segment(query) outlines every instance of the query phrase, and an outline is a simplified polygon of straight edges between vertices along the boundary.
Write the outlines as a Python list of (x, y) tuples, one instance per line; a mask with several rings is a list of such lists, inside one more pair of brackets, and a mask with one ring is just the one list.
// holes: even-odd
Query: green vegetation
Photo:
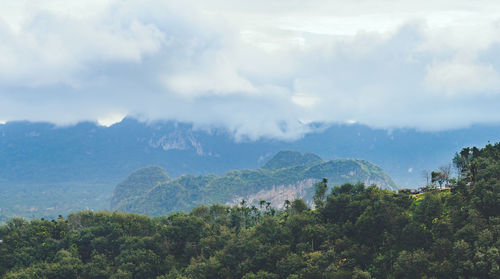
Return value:
[(324, 161), (317, 155), (312, 153), (308, 153), (302, 154), (300, 152), (290, 151), (280, 151), (262, 167), (265, 169), (278, 169), (296, 166), (309, 166), (321, 163)]
[[(316, 209), (310, 210), (302, 199), (286, 203), (284, 210), (275, 210), (264, 201), (257, 206), (248, 206), (245, 202), (233, 207), (218, 205), (196, 207), (191, 212), (153, 218), (136, 214), (82, 211), (56, 220), (26, 220), (15, 218), (0, 227), (0, 278), (181, 278), (377, 278), (500, 278), (500, 144), (462, 151), (456, 158), (460, 172), (459, 179), (450, 179), (451, 191), (434, 190), (423, 194), (416, 199), (411, 195), (381, 189), (374, 186), (366, 187), (362, 184), (345, 184), (334, 188), (325, 196), (325, 180), (315, 187)], [(197, 181), (200, 177), (185, 177), (186, 181)]]
[(113, 184), (90, 183), (76, 182), (61, 182), (59, 183), (45, 183), (41, 184), (19, 183), (0, 184), (0, 224), (16, 216), (20, 216), (28, 218), (46, 218), (50, 219), (55, 218), (60, 214), (65, 216), (70, 213), (75, 211), (88, 209), (95, 210), (108, 210), (110, 207), (111, 194), (113, 190)]
[(128, 178), (121, 182), (115, 187), (113, 197), (111, 201), (111, 208), (121, 207), (121, 203), (126, 204), (128, 200), (133, 199), (137, 196), (142, 194), (147, 191), (151, 189), (159, 183), (166, 181), (170, 179), (168, 175), (165, 170), (160, 167), (156, 166), (152, 166), (140, 169), (131, 174)]
[[(171, 181), (160, 167), (148, 167), (133, 173), (124, 181), (116, 186), (114, 193), (111, 208), (114, 210), (145, 214), (152, 216), (159, 216), (181, 211), (188, 211), (198, 205), (220, 203), (225, 204), (232, 201), (237, 197), (246, 197), (262, 190), (269, 190), (274, 187), (282, 185), (286, 186), (295, 185), (308, 179), (319, 180), (326, 178), (334, 185), (363, 182), (369, 185), (376, 184), (384, 188), (393, 189), (397, 188), (391, 178), (378, 167), (366, 161), (351, 159), (337, 160), (325, 162), (317, 155), (290, 151), (283, 151), (274, 156), (263, 168), (254, 170), (231, 171), (222, 176), (209, 175), (202, 176), (185, 175)], [(311, 203), (314, 190), (311, 186), (303, 198)]]

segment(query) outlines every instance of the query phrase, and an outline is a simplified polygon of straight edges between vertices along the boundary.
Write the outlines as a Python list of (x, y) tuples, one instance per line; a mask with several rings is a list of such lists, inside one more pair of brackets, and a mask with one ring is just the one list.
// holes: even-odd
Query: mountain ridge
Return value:
[[(129, 199), (134, 197), (137, 192), (146, 191), (150, 189), (150, 185), (155, 185), (166, 180), (170, 180), (170, 178), (165, 170), (158, 166), (153, 165), (143, 168), (137, 170), (130, 175), (124, 180), (115, 186), (111, 203), (111, 207), (117, 207), (121, 201)], [(130, 187), (131, 184), (134, 187)]]
[[(119, 187), (123, 186), (123, 182), (117, 185), (114, 192), (113, 200), (117, 201), (112, 208), (114, 210), (141, 213), (151, 215), (163, 215), (179, 211), (188, 211), (197, 205), (217, 203), (231, 204), (236, 203), (244, 199), (256, 203), (259, 196), (274, 201), (273, 206), (280, 208), (285, 199), (303, 198), (312, 203), (313, 184), (325, 177), (329, 180), (330, 185), (340, 185), (346, 183), (356, 183), (361, 182), (369, 185), (375, 184), (382, 188), (396, 190), (397, 185), (381, 168), (365, 160), (349, 159), (340, 159), (325, 161), (315, 154), (287, 151), (279, 152), (268, 161), (275, 167), (277, 162), (282, 163), (276, 168), (264, 168), (240, 170), (233, 170), (221, 176), (213, 175), (200, 176), (192, 175), (186, 175), (156, 183), (149, 183), (149, 189), (142, 187), (137, 187), (131, 182), (128, 187), (135, 190), (137, 196), (120, 200), (117, 196), (121, 194)], [(133, 172), (125, 181), (138, 181), (137, 172)], [(281, 189), (281, 198), (269, 194), (269, 190), (276, 193), (277, 189)], [(283, 158), (292, 158), (290, 162), (285, 162)], [(143, 188), (142, 194), (136, 189)]]
[(287, 150), (283, 151), (280, 151), (264, 164), (263, 169), (277, 169), (301, 165), (307, 165), (312, 164), (316, 162), (323, 162), (324, 160), (316, 154), (311, 153), (307, 153), (301, 154), (303, 153)]
[[(237, 142), (229, 130), (216, 128), (205, 130), (195, 128), (192, 124), (173, 121), (159, 121), (146, 123), (127, 116), (120, 122), (106, 128), (90, 122), (84, 122), (71, 126), (59, 127), (49, 123), (15, 122), (8, 122), (0, 126), (0, 183), (20, 182), (25, 183), (49, 183), (75, 181), (90, 183), (108, 183), (114, 186), (124, 176), (145, 165), (159, 165), (169, 170), (170, 175), (176, 177), (186, 173), (203, 174), (213, 173), (222, 174), (232, 169), (238, 169), (262, 167), (264, 161), (280, 150), (295, 150), (317, 154), (324, 158), (358, 158), (367, 160), (380, 166), (392, 176), (400, 185), (415, 186), (424, 182), (420, 174), (421, 170), (431, 170), (449, 162), (458, 148), (465, 146), (483, 146), (490, 141), (494, 141), (500, 138), (500, 125), (480, 125), (462, 129), (438, 132), (424, 132), (411, 129), (377, 129), (358, 124), (345, 124), (313, 125), (314, 129), (297, 140), (285, 141), (274, 139), (242, 140)], [(89, 173), (93, 174), (91, 179)]]
[(88, 121), (69, 126), (60, 127), (49, 123), (9, 122), (0, 125), (0, 219), (15, 216), (56, 218), (60, 213), (64, 214), (83, 209), (101, 210), (109, 208), (114, 186), (134, 171), (147, 165), (157, 165), (167, 170), (169, 175), (174, 178), (185, 174), (204, 175), (212, 174), (222, 175), (230, 170), (262, 168), (266, 162), (280, 150), (293, 150), (317, 154), (324, 159), (353, 158), (366, 160), (380, 166), (400, 186), (414, 188), (426, 183), (421, 174), (423, 170), (434, 170), (450, 162), (456, 151), (465, 146), (483, 146), (489, 141), (497, 141), (500, 137), (500, 125), (478, 125), (463, 129), (437, 132), (424, 132), (411, 129), (398, 129), (388, 130), (372, 128), (359, 124), (311, 124), (311, 132), (298, 139), (286, 141), (264, 138), (253, 140), (242, 138), (238, 141), (229, 129), (197, 127), (192, 124), (173, 121), (142, 122), (129, 117), (107, 128)]

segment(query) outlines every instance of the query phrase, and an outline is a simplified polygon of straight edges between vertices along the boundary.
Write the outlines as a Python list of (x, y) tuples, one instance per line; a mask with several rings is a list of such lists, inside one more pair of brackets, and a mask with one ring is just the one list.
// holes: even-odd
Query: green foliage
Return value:
[(328, 187), (327, 182), (328, 182), (326, 178), (323, 178), (322, 181), (315, 184), (315, 192), (313, 198), (315, 207), (317, 208), (321, 208), (324, 207), (324, 201)]
[(0, 278), (248, 278), (308, 278), (500, 278), (500, 217), (498, 208), (500, 193), (500, 145), (496, 144), (476, 151), (470, 164), (477, 166), (472, 177), (465, 175), (453, 184), (451, 191), (434, 190), (424, 194), (418, 200), (413, 196), (361, 184), (344, 184), (331, 190), (322, 206), (312, 210), (301, 200), (290, 201), (287, 208), (276, 211), (263, 202), (261, 207), (249, 206), (246, 202), (230, 207), (219, 204), (195, 207), (189, 214), (181, 213), (153, 218), (142, 215), (125, 213), (81, 211), (56, 220), (39, 219), (28, 221), (18, 218), (11, 219), (0, 227)]
[(28, 218), (45, 218), (50, 219), (55, 218), (59, 215), (66, 215), (73, 212), (87, 208), (96, 209), (109, 209), (109, 197), (113, 190), (113, 184), (76, 182), (60, 182), (56, 183), (40, 183), (32, 184), (18, 183), (0, 184), (0, 225), (15, 216), (22, 216)]
[[(295, 184), (308, 179), (319, 180), (325, 178), (332, 183), (337, 184), (362, 182), (375, 183), (384, 188), (396, 189), (395, 183), (378, 167), (366, 161), (349, 159), (324, 162), (316, 155), (308, 153), (304, 154), (290, 151), (280, 152), (261, 169), (251, 170), (231, 171), (222, 176), (209, 175), (203, 176), (185, 175), (175, 179), (169, 180), (164, 171), (157, 167), (151, 167), (140, 170), (132, 174), (115, 188), (111, 208), (115, 210), (145, 214), (152, 216), (159, 216), (181, 211), (188, 211), (199, 205), (218, 203), (228, 203), (237, 196), (242, 197), (256, 193), (262, 190), (271, 190), (274, 186)], [(307, 189), (306, 199), (312, 202), (315, 189)]]
[(297, 166), (310, 166), (318, 164), (324, 162), (318, 155), (311, 153), (307, 153), (303, 154), (299, 152), (295, 151), (280, 151), (261, 168), (268, 169), (276, 169), (287, 168)]
[(143, 168), (136, 171), (130, 175), (123, 181), (116, 185), (111, 203), (111, 208), (117, 208), (121, 207), (120, 203), (125, 203), (129, 200), (132, 200), (153, 188), (159, 183), (167, 181), (170, 179), (168, 175), (165, 170), (158, 166), (148, 166), (150, 167)]

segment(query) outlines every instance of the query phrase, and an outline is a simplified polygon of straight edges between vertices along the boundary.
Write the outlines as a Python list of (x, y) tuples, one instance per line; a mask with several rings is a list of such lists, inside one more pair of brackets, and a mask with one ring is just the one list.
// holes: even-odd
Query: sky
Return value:
[(172, 120), (192, 123), (198, 127), (224, 127), (237, 137), (294, 139), (312, 130), (310, 123), (359, 123), (378, 128), (415, 128), (421, 130), (449, 130), (479, 124), (500, 123), (500, 2), (487, 0), (463, 1), (354, 0), (350, 1), (315, 0), (234, 0), (230, 1), (214, 0), (125, 0), (47, 1), (3, 0), (0, 9), (0, 123), (17, 120), (46, 121), (61, 125), (68, 125), (91, 120), (107, 127), (128, 115), (145, 121)]

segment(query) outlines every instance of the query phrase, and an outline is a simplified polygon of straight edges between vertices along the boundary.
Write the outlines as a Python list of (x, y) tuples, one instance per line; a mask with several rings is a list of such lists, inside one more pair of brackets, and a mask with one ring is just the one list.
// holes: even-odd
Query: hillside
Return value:
[(324, 161), (318, 155), (310, 153), (301, 154), (300, 152), (288, 151), (280, 151), (268, 161), (266, 163), (262, 168), (271, 170), (285, 168), (295, 166), (304, 166), (313, 165)]
[(160, 167), (156, 166), (151, 166), (144, 168), (140, 169), (128, 176), (128, 178), (116, 185), (111, 202), (111, 207), (114, 208), (121, 207), (120, 203), (127, 203), (127, 200), (133, 199), (137, 196), (143, 193), (148, 191), (154, 187), (158, 184), (170, 179), (166, 171)]
[[(299, 152), (287, 151), (278, 153), (265, 164), (263, 168), (251, 170), (239, 170), (231, 171), (221, 176), (211, 175), (205, 176), (185, 175), (171, 180), (165, 179), (161, 182), (150, 183), (151, 178), (143, 175), (143, 171), (134, 172), (123, 182), (117, 185), (115, 189), (111, 208), (114, 210), (141, 213), (155, 216), (180, 211), (188, 211), (197, 205), (218, 203), (229, 204), (236, 204), (245, 199), (250, 204), (257, 205), (260, 200), (270, 201), (274, 207), (282, 207), (285, 200), (292, 200), (296, 198), (302, 198), (311, 204), (314, 184), (323, 178), (327, 178), (330, 185), (339, 185), (345, 183), (353, 183), (362, 182), (368, 185), (375, 184), (386, 189), (396, 189), (397, 187), (393, 180), (378, 167), (364, 160), (348, 159), (335, 160), (324, 162), (319, 156), (308, 153), (303, 155)], [(134, 197), (127, 195), (132, 191), (136, 193)], [(149, 188), (143, 187), (149, 184)], [(158, 168), (154, 169), (158, 172)]]

